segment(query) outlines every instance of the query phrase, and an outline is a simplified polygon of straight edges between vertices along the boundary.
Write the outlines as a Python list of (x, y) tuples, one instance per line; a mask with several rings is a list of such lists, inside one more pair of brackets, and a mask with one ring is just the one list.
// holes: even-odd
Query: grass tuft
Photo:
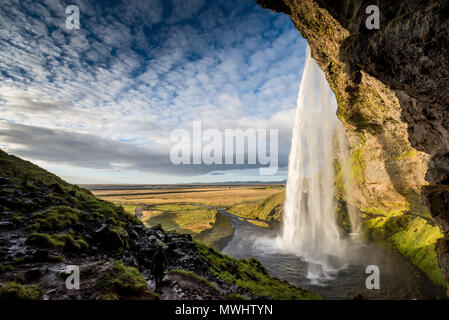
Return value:
[(4, 284), (0, 288), (0, 300), (36, 300), (40, 298), (41, 294), (41, 289), (40, 285), (24, 285), (20, 283), (16, 282), (9, 282)]
[(151, 294), (147, 289), (146, 281), (136, 268), (127, 266), (121, 261), (115, 261), (111, 272), (100, 279), (96, 284), (96, 288), (104, 292), (103, 299), (108, 300), (116, 300), (128, 296), (141, 296), (145, 294)]
[(258, 260), (252, 258), (245, 260), (241, 259), (239, 260), (222, 254), (214, 249), (197, 242), (197, 246), (202, 257), (209, 265), (209, 270), (216, 276), (226, 282), (240, 287), (253, 293), (254, 295), (266, 297), (270, 299), (292, 299), (309, 300), (321, 299), (321, 297), (313, 293), (298, 288), (287, 282), (270, 276)]

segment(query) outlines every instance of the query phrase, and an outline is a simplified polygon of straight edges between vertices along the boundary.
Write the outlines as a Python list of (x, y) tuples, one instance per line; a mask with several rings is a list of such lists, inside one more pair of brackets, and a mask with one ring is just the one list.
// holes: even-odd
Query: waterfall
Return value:
[(356, 212), (355, 207), (350, 204), (354, 203), (352, 195), (354, 186), (352, 177), (351, 172), (349, 156), (349, 150), (347, 144), (345, 133), (345, 129), (342, 123), (338, 121), (336, 129), (337, 133), (338, 151), (338, 157), (341, 164), (342, 175), (343, 179), (344, 187), (344, 196), (346, 200), (347, 205), (347, 209), (351, 227), (351, 235), (355, 237), (360, 237), (361, 231), (361, 221), (358, 212)]
[(278, 248), (282, 251), (299, 255), (308, 262), (308, 278), (313, 279), (323, 279), (330, 278), (339, 268), (344, 267), (344, 257), (346, 250), (346, 240), (337, 224), (334, 196), (333, 142), (338, 121), (336, 114), (337, 107), (335, 98), (328, 84), (322, 71), (311, 57), (308, 47), (303, 75), (300, 86), (294, 123), (289, 160), (282, 233), (276, 240)]

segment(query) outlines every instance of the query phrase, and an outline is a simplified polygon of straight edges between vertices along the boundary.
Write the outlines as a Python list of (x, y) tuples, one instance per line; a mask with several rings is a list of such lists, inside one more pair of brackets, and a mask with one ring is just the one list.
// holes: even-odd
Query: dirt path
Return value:
[[(163, 280), (162, 293), (160, 296), (161, 300), (222, 300), (226, 299), (226, 296), (222, 295), (218, 290), (209, 286), (202, 281), (191, 276), (179, 273), (167, 273)], [(148, 288), (153, 292), (155, 287), (153, 278), (147, 281)]]

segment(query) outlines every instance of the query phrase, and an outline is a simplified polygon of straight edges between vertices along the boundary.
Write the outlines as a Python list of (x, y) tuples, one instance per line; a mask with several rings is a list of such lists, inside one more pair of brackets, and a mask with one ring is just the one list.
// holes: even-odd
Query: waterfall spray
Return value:
[(354, 183), (352, 178), (350, 164), (348, 148), (346, 140), (345, 132), (345, 128), (341, 122), (337, 122), (336, 130), (337, 134), (338, 150), (338, 155), (341, 166), (344, 188), (344, 195), (346, 200), (347, 206), (347, 210), (350, 222), (351, 230), (352, 231), (351, 235), (355, 237), (360, 237), (361, 231), (361, 222), (360, 217), (354, 206), (350, 204), (354, 202), (352, 196), (354, 187)]
[(278, 248), (283, 251), (296, 254), (308, 261), (308, 276), (312, 279), (323, 279), (331, 277), (343, 265), (346, 243), (337, 224), (334, 200), (333, 140), (338, 120), (336, 116), (336, 101), (323, 73), (311, 56), (309, 47), (307, 49), (307, 56), (297, 102), (297, 107), (292, 137), (292, 142), (289, 160), (282, 234), (277, 238)]

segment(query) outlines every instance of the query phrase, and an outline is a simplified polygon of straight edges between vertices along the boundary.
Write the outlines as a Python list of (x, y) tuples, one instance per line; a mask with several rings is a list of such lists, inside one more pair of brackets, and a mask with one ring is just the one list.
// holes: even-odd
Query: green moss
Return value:
[(365, 237), (375, 241), (385, 241), (388, 243), (401, 254), (407, 258), (430, 278), (434, 282), (443, 287), (447, 286), (440, 268), (435, 250), (436, 241), (442, 237), (443, 235), (439, 227), (430, 225), (426, 219), (408, 214), (403, 214), (398, 209), (387, 213), (379, 209), (372, 209), (371, 212), (381, 216), (365, 221)]
[(10, 282), (3, 284), (0, 288), (0, 300), (35, 300), (40, 298), (41, 294), (41, 289), (40, 285), (23, 285), (19, 283), (15, 282)]
[(48, 248), (63, 249), (67, 252), (84, 252), (88, 249), (89, 245), (85, 240), (80, 238), (76, 239), (71, 235), (67, 233), (56, 234), (36, 233), (31, 233), (25, 242), (30, 245), (42, 248)]
[(322, 299), (317, 295), (312, 293), (298, 288), (285, 281), (270, 277), (264, 267), (256, 259), (252, 258), (245, 260), (239, 260), (222, 254), (214, 249), (197, 242), (197, 246), (202, 257), (209, 265), (209, 270), (216, 276), (226, 282), (236, 285), (257, 295), (267, 297), (273, 299)]
[(407, 150), (406, 150), (400, 154), (392, 157), (393, 160), (401, 160), (411, 158), (415, 158), (417, 155), (417, 153), (415, 149), (411, 148)]
[(64, 244), (60, 241), (51, 236), (52, 235), (41, 233), (33, 233), (31, 234), (30, 234), (26, 241), (26, 244), (42, 248), (62, 248)]
[(361, 145), (351, 153), (350, 157), (350, 161), (351, 175), (352, 181), (360, 186), (364, 184), (364, 172), (365, 164), (364, 160), (365, 144), (365, 140), (362, 140)]
[(26, 161), (12, 155), (8, 155), (8, 154), (1, 150), (0, 151), (0, 177), (9, 177), (12, 184), (19, 185), (25, 188), (31, 184), (30, 182), (33, 181), (33, 182), (38, 181), (47, 185), (54, 184), (67, 184), (61, 179), (55, 175), (35, 165), (28, 161)]
[(14, 270), (14, 267), (11, 265), (10, 264), (6, 265), (0, 263), (0, 274), (8, 272)]
[(147, 289), (146, 281), (136, 268), (127, 266), (121, 261), (115, 261), (111, 272), (107, 274), (97, 281), (96, 288), (104, 292), (103, 299), (118, 299), (125, 296), (141, 296), (145, 294), (151, 294)]
[(48, 257), (48, 261), (51, 262), (55, 262), (55, 263), (59, 262), (63, 262), (64, 260), (62, 256), (58, 255), (51, 255), (51, 253)]
[(351, 232), (351, 227), (349, 215), (348, 210), (348, 204), (345, 198), (346, 194), (345, 193), (345, 182), (340, 161), (338, 158), (335, 158), (333, 162), (334, 174), (334, 191), (335, 201), (336, 207), (337, 221), (340, 227), (347, 233)]
[(342, 169), (342, 166), (339, 159), (335, 158), (333, 161), (334, 177), (334, 189), (335, 197), (339, 199), (343, 199), (345, 195), (345, 182)]
[(60, 206), (56, 207), (53, 207), (44, 211), (33, 214), (33, 223), (28, 228), (39, 231), (52, 231), (63, 230), (74, 225), (75, 223), (79, 222), (79, 216), (82, 214), (79, 210), (64, 206)]
[(338, 225), (342, 228), (345, 233), (350, 233), (351, 231), (351, 224), (349, 214), (348, 205), (346, 201), (341, 199), (342, 198), (337, 198), (336, 201), (336, 209), (337, 221)]
[(12, 215), (11, 221), (15, 223), (17, 225), (21, 225), (25, 222), (24, 221), (23, 217), (19, 214), (16, 213)]
[(89, 246), (87, 242), (83, 239), (81, 238), (75, 239), (74, 236), (73, 236), (69, 234), (65, 233), (63, 234), (58, 234), (54, 236), (57, 240), (62, 242), (64, 251), (69, 252), (85, 252), (88, 250)]
[[(32, 217), (33, 229), (37, 231), (58, 231), (69, 227), (78, 222), (87, 222), (91, 221), (100, 222), (111, 219), (118, 223), (142, 224), (134, 215), (126, 212), (123, 208), (106, 201), (98, 199), (89, 191), (78, 186), (69, 184), (53, 174), (29, 162), (8, 154), (0, 149), (0, 177), (4, 177), (10, 187), (1, 189), (0, 193), (6, 193), (15, 195), (14, 200), (8, 203), (0, 203), (0, 211), (15, 211), (15, 221), (19, 224), (23, 223), (23, 214), (39, 211), (36, 215)], [(23, 203), (23, 194), (28, 194), (29, 201)], [(40, 210), (51, 207), (44, 212)], [(79, 212), (84, 212), (83, 216)]]
[(227, 298), (231, 300), (248, 300), (247, 298), (237, 293), (232, 293), (234, 292), (227, 294)]
[(181, 269), (174, 269), (176, 270), (172, 270), (168, 273), (174, 274), (178, 274), (182, 275), (195, 279), (200, 282), (204, 285), (218, 292), (218, 290), (214, 284), (203, 278), (190, 271), (183, 270)]
[(25, 282), (25, 277), (22, 273), (21, 275), (17, 275), (14, 280), (16, 283), (20, 284), (24, 284)]
[(250, 219), (254, 219), (262, 221), (280, 221), (282, 216), (282, 212), (283, 206), (285, 199), (285, 190), (256, 202), (244, 203), (238, 204), (229, 208), (229, 212), (235, 215), (245, 218)]

